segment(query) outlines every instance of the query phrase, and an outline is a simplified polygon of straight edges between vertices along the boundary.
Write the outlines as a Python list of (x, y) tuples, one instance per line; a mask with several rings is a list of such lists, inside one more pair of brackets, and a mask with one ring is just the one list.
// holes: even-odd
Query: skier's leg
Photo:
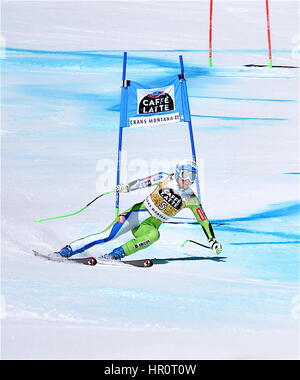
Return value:
[(98, 244), (102, 244), (106, 242), (110, 241), (118, 237), (131, 230), (140, 224), (144, 220), (149, 217), (148, 211), (144, 208), (143, 203), (139, 203), (128, 209), (118, 217), (104, 230), (99, 233), (89, 235), (83, 238), (74, 241), (65, 247), (58, 253), (63, 256), (67, 257), (71, 257), (75, 254), (81, 253), (89, 249)]
[(104, 257), (115, 259), (119, 259), (125, 256), (130, 255), (140, 250), (144, 249), (148, 247), (158, 240), (160, 236), (160, 234), (158, 230), (161, 224), (162, 223), (152, 217), (150, 217), (147, 219), (138, 226), (132, 229), (132, 233), (136, 237), (119, 247), (114, 249), (111, 253)]
[(132, 231), (135, 237), (135, 238), (129, 241), (122, 246), (126, 255), (130, 255), (136, 252), (148, 247), (160, 239), (160, 234), (157, 227), (151, 223), (147, 223), (147, 220), (138, 227)]

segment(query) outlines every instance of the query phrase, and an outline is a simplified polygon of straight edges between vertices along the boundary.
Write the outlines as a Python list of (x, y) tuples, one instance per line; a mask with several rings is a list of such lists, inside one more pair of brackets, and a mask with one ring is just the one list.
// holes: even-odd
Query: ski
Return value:
[(117, 260), (109, 260), (100, 258), (96, 259), (95, 257), (77, 258), (65, 258), (57, 255), (57, 257), (51, 255), (43, 254), (34, 250), (33, 251), (34, 255), (45, 259), (51, 261), (58, 262), (71, 263), (75, 263), (93, 266), (97, 264), (110, 265), (117, 265), (122, 264), (129, 265), (137, 267), (149, 267), (153, 266), (153, 261), (150, 259), (127, 260), (123, 261)]
[(150, 259), (127, 260), (114, 260), (106, 259), (102, 257), (97, 257), (97, 264), (100, 265), (111, 265), (115, 266), (124, 265), (129, 265), (137, 267), (145, 268), (153, 266), (153, 261)]
[(129, 265), (137, 267), (149, 267), (153, 266), (153, 261), (150, 259), (139, 259), (137, 260), (132, 260), (118, 261), (118, 263), (123, 264)]
[(62, 257), (57, 255), (59, 257), (50, 256), (52, 255), (43, 254), (34, 250), (33, 251), (34, 255), (47, 260), (57, 262), (61, 262), (76, 263), (81, 264), (88, 265), (92, 266), (97, 264), (97, 262), (96, 258), (92, 257), (80, 258), (76, 258), (70, 259)]

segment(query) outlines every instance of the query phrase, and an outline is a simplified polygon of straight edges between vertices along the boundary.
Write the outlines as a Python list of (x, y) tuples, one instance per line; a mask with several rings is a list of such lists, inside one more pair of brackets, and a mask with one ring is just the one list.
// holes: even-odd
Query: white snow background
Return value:
[[(2, 175), (1, 320), (1, 358), (6, 359), (294, 359), (299, 357), (299, 186), (298, 69), (289, 68), (247, 67), (243, 64), (268, 64), (265, 1), (214, 1), (214, 67), (208, 68), (208, 24), (209, 0), (203, 1), (2, 1)], [(142, 83), (155, 82), (179, 73), (178, 56), (183, 54), (201, 179), (203, 206), (224, 249), (219, 259), (209, 251), (191, 244), (180, 249), (180, 244), (188, 238), (206, 243), (201, 227), (191, 224), (167, 224), (162, 227), (159, 242), (131, 257), (156, 259), (153, 267), (148, 269), (119, 266), (88, 266), (48, 262), (31, 255), (32, 248), (47, 253), (57, 250), (76, 238), (102, 230), (114, 217), (114, 196), (99, 199), (79, 216), (36, 224), (36, 219), (78, 210), (104, 189), (112, 189), (115, 181), (122, 57), (124, 51), (128, 52), (127, 78)], [(162, 128), (124, 130), (124, 181), (152, 174), (157, 169), (171, 170), (175, 162), (189, 154), (187, 127), (166, 126)], [(299, 38), (298, 2), (270, 0), (273, 65), (298, 66)], [(121, 196), (122, 209), (142, 200), (150, 189)], [(129, 235), (119, 241), (91, 249), (89, 254), (100, 255), (129, 239)]]

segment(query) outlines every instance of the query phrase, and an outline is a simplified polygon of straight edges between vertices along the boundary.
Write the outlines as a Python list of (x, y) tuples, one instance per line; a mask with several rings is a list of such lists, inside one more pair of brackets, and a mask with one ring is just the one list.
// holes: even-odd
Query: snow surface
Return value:
[[(3, 1), (2, 6), (2, 40), (4, 44), (2, 68), (2, 209), (1, 292), (1, 354), (3, 359), (292, 359), (299, 358), (299, 189), (298, 70), (282, 68), (246, 68), (245, 63), (267, 64), (267, 45), (265, 24), (264, 1), (223, 1), (215, 4), (214, 23), (214, 68), (207, 67), (207, 38), (208, 2), (108, 1), (93, 2)], [(124, 266), (86, 266), (48, 262), (33, 256), (30, 250), (55, 251), (76, 238), (102, 230), (114, 217), (114, 196), (102, 198), (84, 212), (71, 218), (35, 224), (36, 219), (78, 210), (99, 193), (114, 186), (117, 144), (122, 56), (124, 50), (128, 51), (128, 78), (145, 84), (178, 74), (178, 54), (184, 57), (196, 145), (201, 172), (202, 203), (224, 248), (220, 258), (190, 243), (180, 249), (179, 244), (188, 239), (206, 242), (202, 230), (197, 225), (167, 224), (162, 227), (160, 241), (148, 249), (135, 254), (133, 258), (152, 257), (156, 265), (146, 270)], [(170, 170), (178, 158), (184, 158), (189, 152), (187, 128), (168, 126), (158, 129), (124, 131), (124, 181), (153, 173), (158, 169)], [(298, 2), (270, 0), (274, 65), (298, 65)], [(144, 198), (147, 189), (121, 197), (122, 209)], [(109, 251), (116, 245), (111, 243), (89, 251), (96, 256)]]

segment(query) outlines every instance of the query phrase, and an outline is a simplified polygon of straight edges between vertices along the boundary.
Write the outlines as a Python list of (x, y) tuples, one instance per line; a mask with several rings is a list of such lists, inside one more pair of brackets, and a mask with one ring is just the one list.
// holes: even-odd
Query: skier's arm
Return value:
[(215, 239), (214, 231), (210, 222), (207, 218), (205, 213), (200, 203), (197, 205), (193, 205), (189, 206), (189, 207), (193, 213), (196, 219), (200, 224), (201, 225), (208, 240), (213, 239)]
[(206, 215), (200, 203), (197, 204), (188, 206), (192, 211), (196, 219), (200, 224), (201, 225), (210, 245), (212, 250), (216, 253), (218, 254), (222, 251), (222, 247), (220, 243), (218, 243), (215, 237), (215, 236), (212, 225), (206, 216)]
[(116, 190), (118, 192), (122, 192), (124, 193), (144, 188), (153, 186), (158, 184), (166, 179), (169, 175), (169, 174), (162, 172), (160, 172), (153, 175), (149, 176), (145, 178), (139, 179), (132, 181), (127, 184), (123, 184), (117, 185)]

